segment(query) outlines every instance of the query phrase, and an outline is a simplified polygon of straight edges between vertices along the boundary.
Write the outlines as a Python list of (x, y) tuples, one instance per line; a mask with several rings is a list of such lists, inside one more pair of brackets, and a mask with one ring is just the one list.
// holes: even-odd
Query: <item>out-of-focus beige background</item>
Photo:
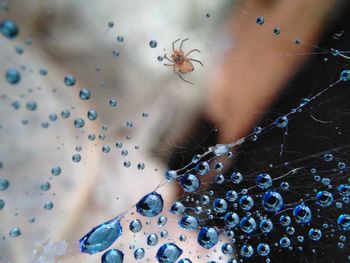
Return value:
[[(7, 204), (0, 214), (0, 231), (6, 238), (0, 245), (1, 262), (29, 262), (37, 245), (49, 240), (56, 242), (66, 240), (70, 246), (76, 246), (75, 242), (92, 227), (119, 214), (129, 208), (145, 194), (155, 189), (162, 180), (165, 169), (164, 160), (180, 135), (189, 130), (201, 107), (208, 84), (207, 73), (216, 57), (209, 50), (217, 49), (220, 54), (223, 44), (219, 39), (218, 30), (231, 4), (227, 1), (159, 1), (70, 1), (38, 0), (30, 1), (10, 0), (9, 11), (0, 14), (0, 18), (12, 18), (20, 27), (20, 36), (14, 41), (0, 37), (0, 72), (5, 72), (8, 67), (20, 68), (23, 64), (27, 69), (21, 70), (22, 80), (16, 87), (1, 81), (1, 94), (6, 94), (0, 104), (2, 146), (0, 150), (0, 159), (5, 163), (0, 175), (10, 180), (11, 187), (0, 194)], [(193, 56), (204, 62), (206, 68), (196, 67), (196, 71), (185, 77), (196, 84), (189, 85), (174, 75), (171, 68), (165, 67), (156, 58), (171, 51), (171, 43), (176, 39), (190, 37), (184, 46), (185, 50), (196, 48), (203, 52)], [(86, 117), (86, 111), (92, 107), (98, 111), (98, 119), (93, 122), (87, 120), (83, 132), (72, 125), (75, 117)], [(92, 91), (92, 98), (86, 102), (78, 98), (79, 89), (87, 87)], [(68, 72), (77, 78), (77, 84), (73, 87), (66, 87), (62, 80)], [(78, 164), (70, 161), (77, 145), (82, 146), (82, 161)], [(31, 100), (38, 102), (38, 109), (33, 113), (25, 109), (26, 102)], [(20, 237), (10, 238), (7, 233), (13, 227), (19, 227), (23, 233)], [(80, 257), (78, 262), (99, 262), (101, 255)], [(57, 177), (51, 176), (50, 171), (53, 165), (60, 165), (63, 173)], [(51, 189), (47, 192), (40, 191), (40, 184), (46, 181), (51, 182)], [(60, 112), (65, 109), (70, 109), (71, 117), (65, 120), (60, 117)], [(10, 105), (13, 100), (21, 101), (21, 110), (15, 111)], [(50, 211), (44, 210), (43, 206), (46, 201), (54, 201), (54, 208)], [(118, 106), (114, 109), (108, 105), (111, 97), (117, 98)], [(48, 120), (49, 113), (57, 113), (59, 117), (55, 123)], [(107, 143), (112, 149), (109, 154), (102, 153), (101, 147)], [(16, 46), (24, 47), (24, 55), (18, 55), (14, 50)], [(134, 128), (128, 129), (123, 126), (126, 121), (134, 121)], [(167, 188), (165, 200), (171, 200), (173, 189)], [(157, 40), (158, 46), (153, 49), (149, 47), (149, 40)], [(92, 142), (86, 138), (93, 131), (98, 138)], [(42, 121), (48, 121), (51, 126), (47, 129), (41, 128)], [(135, 167), (143, 161), (147, 167), (141, 171)], [(130, 154), (124, 158), (120, 151), (126, 147)], [(66, 261), (77, 260), (74, 250)], [(124, 146), (119, 150), (115, 146), (116, 141), (122, 141)], [(129, 160), (132, 164), (130, 168), (123, 167), (124, 160)], [(40, 75), (39, 70), (45, 68), (48, 72), (47, 76)], [(35, 216), (35, 224), (26, 222), (30, 216)], [(116, 48), (121, 55), (115, 58), (112, 53)], [(97, 136), (102, 133), (107, 136), (102, 142)], [(114, 27), (108, 30), (107, 23), (114, 21)], [(124, 37), (124, 43), (116, 41), (119, 35)], [(128, 241), (127, 236), (121, 243), (127, 248)], [(25, 118), (30, 122), (25, 126), (20, 123)], [(33, 44), (28, 46), (25, 42), (28, 37)], [(108, 125), (108, 131), (102, 131), (102, 125)], [(143, 112), (150, 114), (146, 119), (141, 116)], [(146, 258), (153, 258), (152, 253), (146, 254)], [(130, 135), (132, 140), (126, 140), (125, 135)], [(232, 43), (227, 40), (226, 49)], [(39, 260), (47, 261), (48, 257)]]

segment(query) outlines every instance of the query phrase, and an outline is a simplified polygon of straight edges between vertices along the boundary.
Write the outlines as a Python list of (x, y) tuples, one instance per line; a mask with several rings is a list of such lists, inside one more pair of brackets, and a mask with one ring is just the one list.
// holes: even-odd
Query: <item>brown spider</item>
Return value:
[(184, 79), (181, 74), (185, 74), (194, 71), (194, 67), (191, 61), (198, 62), (201, 66), (205, 67), (201, 61), (195, 59), (189, 58), (188, 57), (189, 54), (195, 51), (200, 53), (201, 52), (197, 49), (190, 50), (185, 56), (184, 52), (182, 50), (183, 43), (189, 39), (190, 38), (185, 38), (187, 39), (182, 40), (180, 45), (179, 50), (175, 49), (175, 43), (181, 40), (182, 39), (178, 39), (172, 43), (172, 47), (173, 53), (170, 59), (165, 53), (164, 58), (173, 63), (174, 64), (163, 64), (166, 66), (172, 66), (175, 74), (179, 76), (182, 80), (193, 85), (193, 83)]

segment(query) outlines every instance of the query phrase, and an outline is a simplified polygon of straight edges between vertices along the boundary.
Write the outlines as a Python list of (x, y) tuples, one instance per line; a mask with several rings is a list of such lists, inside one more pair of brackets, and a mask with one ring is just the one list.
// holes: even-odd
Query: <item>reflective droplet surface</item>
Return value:
[(210, 227), (202, 227), (198, 234), (197, 240), (200, 246), (201, 245), (203, 247), (207, 249), (209, 249), (215, 246), (217, 243), (219, 239), (219, 235), (218, 231), (214, 228)]
[(179, 257), (180, 257), (183, 252), (175, 243), (166, 243), (160, 247), (156, 255), (156, 257), (160, 263), (175, 263)]
[(9, 84), (18, 84), (20, 82), (21, 78), (21, 76), (18, 70), (16, 69), (11, 68), (7, 70), (5, 76), (6, 79)]
[(107, 251), (102, 255), (101, 263), (122, 263), (124, 258), (124, 254), (119, 250), (117, 249), (111, 249)]
[(80, 244), (80, 251), (86, 253), (90, 254), (94, 254), (102, 251), (106, 249), (112, 245), (122, 233), (122, 228), (120, 222), (120, 218), (116, 217), (118, 218), (113, 219), (95, 227), (79, 240)]
[(303, 204), (299, 204), (301, 205), (296, 206), (293, 211), (293, 214), (297, 223), (302, 224), (306, 224), (310, 222), (312, 218), (312, 214), (310, 208), (307, 206)]
[(164, 202), (161, 195), (156, 192), (151, 192), (143, 197), (136, 205), (137, 211), (140, 214), (147, 217), (153, 217), (158, 215), (162, 212), (163, 208)]
[(264, 208), (266, 211), (275, 212), (282, 210), (284, 204), (282, 196), (277, 192), (269, 191), (265, 193), (262, 198), (262, 204)]
[(9, 39), (13, 39), (17, 37), (19, 33), (19, 29), (17, 25), (14, 21), (6, 19), (0, 22), (0, 31), (2, 35)]

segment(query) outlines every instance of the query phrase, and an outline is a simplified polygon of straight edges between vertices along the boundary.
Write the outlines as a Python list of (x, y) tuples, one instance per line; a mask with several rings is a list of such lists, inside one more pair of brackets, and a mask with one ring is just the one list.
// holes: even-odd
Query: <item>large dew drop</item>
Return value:
[(198, 243), (203, 247), (207, 249), (209, 249), (216, 245), (219, 239), (219, 235), (218, 231), (214, 228), (209, 227), (204, 227), (199, 231), (198, 236)]
[(159, 194), (155, 192), (151, 192), (143, 197), (136, 205), (137, 211), (140, 214), (146, 217), (152, 217), (156, 216), (162, 212), (163, 208), (164, 202), (160, 194)]
[(118, 217), (99, 225), (95, 227), (79, 240), (80, 244), (80, 248), (81, 252), (90, 254), (94, 254), (102, 251), (106, 249), (111, 246), (122, 233), (122, 228), (120, 222), (120, 218)]
[(160, 263), (175, 263), (180, 256), (183, 252), (176, 244), (172, 243), (166, 243), (160, 247), (157, 253), (156, 257)]
[(124, 254), (119, 250), (115, 249), (111, 249), (107, 251), (103, 254), (101, 261), (103, 263), (122, 263), (124, 258)]

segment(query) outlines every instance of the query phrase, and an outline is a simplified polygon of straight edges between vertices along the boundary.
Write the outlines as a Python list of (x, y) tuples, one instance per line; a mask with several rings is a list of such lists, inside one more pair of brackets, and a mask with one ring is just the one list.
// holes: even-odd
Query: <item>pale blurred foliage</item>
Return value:
[[(6, 208), (0, 215), (2, 233), (7, 233), (11, 227), (18, 226), (22, 231), (22, 236), (15, 239), (7, 238), (6, 245), (0, 247), (0, 253), (3, 259), (13, 262), (29, 262), (37, 242), (58, 241), (64, 240), (75, 245), (78, 239), (92, 227), (126, 210), (146, 193), (154, 190), (160, 181), (166, 168), (159, 152), (168, 152), (176, 140), (189, 129), (200, 112), (207, 88), (208, 75), (216, 59), (213, 50), (222, 44), (218, 43), (218, 32), (232, 1), (194, 1), (110, 0), (94, 1), (72, 0), (10, 0), (9, 16), (20, 25), (21, 35), (17, 42), (0, 39), (1, 73), (10, 66), (15, 67), (26, 65), (29, 70), (23, 73), (23, 81), (15, 88), (6, 84), (2, 87), (9, 96), (1, 107), (1, 116), (10, 116), (3, 125), (11, 128), (0, 152), (3, 157), (13, 152), (16, 158), (5, 158), (4, 176), (10, 176), (11, 188), (2, 195), (7, 201)], [(204, 69), (197, 65), (195, 71), (186, 77), (196, 84), (192, 86), (182, 81), (168, 68), (156, 60), (158, 56), (170, 51), (172, 40), (190, 37), (184, 49), (199, 48), (203, 53), (196, 55), (205, 65)], [(97, 109), (99, 116), (96, 122), (87, 122), (85, 134), (73, 127), (73, 118), (85, 115), (90, 106)], [(52, 123), (46, 131), (40, 126), (51, 112), (60, 113), (63, 109), (75, 107), (70, 118)], [(51, 181), (52, 189), (40, 197), (40, 184), (49, 178), (51, 166), (59, 164), (63, 170), (62, 174)], [(28, 88), (32, 88), (34, 92), (26, 96), (22, 103), (22, 111), (14, 113), (9, 104)], [(91, 101), (83, 102), (78, 99), (78, 90), (86, 85), (93, 93)], [(78, 81), (74, 88), (65, 87), (62, 80), (67, 72), (75, 75)], [(125, 159), (115, 149), (115, 142), (119, 140), (124, 141), (124, 145), (129, 149), (129, 156)], [(76, 145), (83, 146), (81, 164), (72, 163), (71, 158)], [(30, 115), (24, 108), (27, 98), (38, 102), (38, 111)], [(88, 142), (88, 132), (105, 133), (107, 139), (103, 141)], [(45, 212), (42, 205), (48, 200), (54, 201), (54, 210)], [(109, 97), (116, 97), (119, 103), (117, 108), (108, 107)], [(23, 57), (13, 51), (16, 44), (26, 48)], [(104, 155), (100, 150), (103, 144), (110, 144), (112, 152)], [(128, 120), (134, 121), (135, 127), (127, 132), (123, 125)], [(84, 258), (83, 262), (99, 262), (100, 255)], [(174, 193), (169, 187), (164, 193), (166, 200), (170, 200)], [(152, 50), (148, 44), (151, 39), (157, 40), (159, 46)], [(124, 159), (132, 161), (132, 167), (127, 169), (122, 166)], [(49, 73), (45, 78), (38, 73), (40, 68), (46, 68)], [(36, 216), (36, 221), (33, 225), (25, 222), (29, 216)], [(145, 170), (139, 171), (136, 167), (142, 160), (146, 165)], [(30, 119), (27, 128), (19, 123), (24, 118)], [(114, 27), (106, 33), (108, 21), (114, 21)], [(32, 38), (33, 46), (25, 46), (25, 38)], [(117, 43), (116, 38), (119, 34), (125, 38), (124, 43)], [(112, 56), (114, 48), (121, 52), (118, 58)], [(149, 112), (149, 118), (141, 118), (142, 112)], [(104, 132), (101, 128), (105, 123), (109, 129)], [(125, 135), (131, 135), (131, 141), (125, 141)], [(101, 72), (97, 73), (95, 67), (101, 67)], [(139, 144), (140, 150), (132, 149)], [(15, 207), (20, 215), (15, 216)]]

